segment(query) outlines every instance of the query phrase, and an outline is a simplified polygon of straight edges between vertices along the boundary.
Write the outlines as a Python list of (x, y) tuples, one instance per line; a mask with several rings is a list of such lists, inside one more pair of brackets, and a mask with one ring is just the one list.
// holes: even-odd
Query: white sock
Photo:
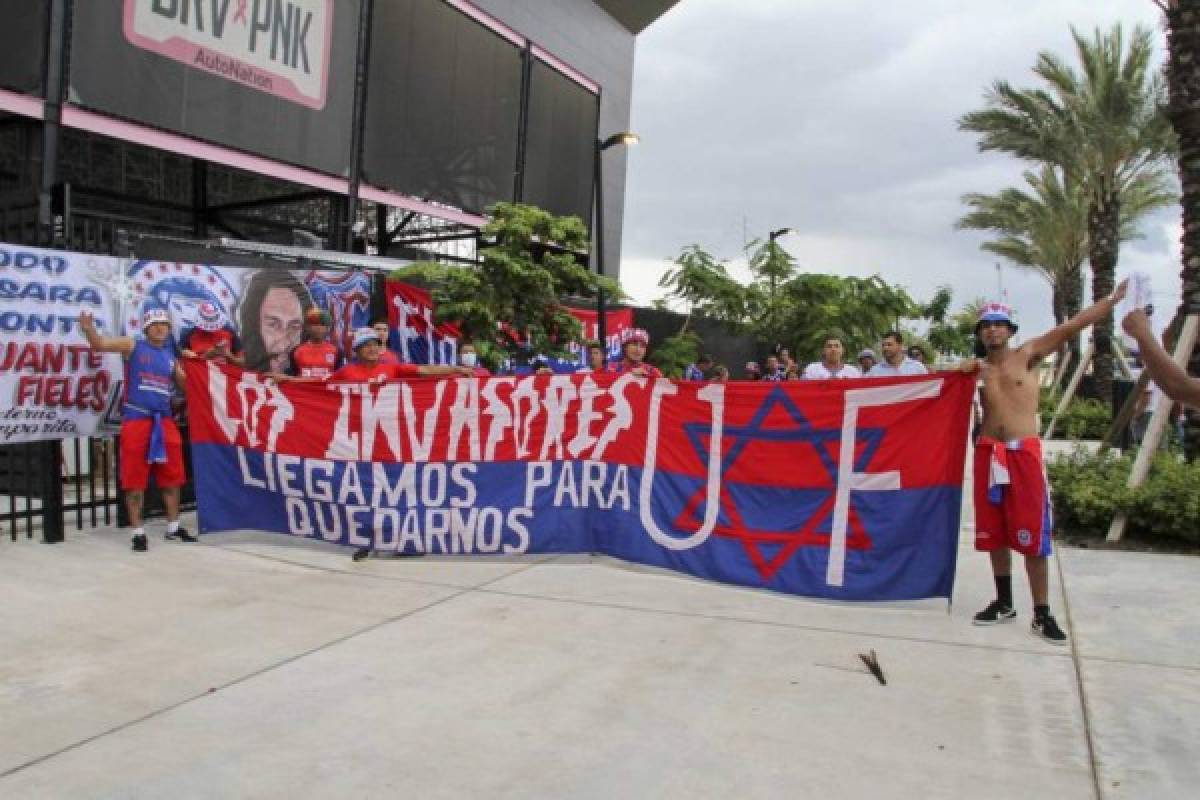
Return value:
[(178, 531), (180, 524), (179, 520), (168, 521), (167, 529), (167, 533), (172, 534)]
[(138, 527), (133, 530), (133, 536), (144, 536), (145, 530), (144, 532), (144, 527)]

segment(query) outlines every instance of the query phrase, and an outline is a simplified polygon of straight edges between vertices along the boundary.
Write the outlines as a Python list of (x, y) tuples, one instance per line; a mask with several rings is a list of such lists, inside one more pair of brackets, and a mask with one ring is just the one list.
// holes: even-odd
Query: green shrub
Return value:
[(646, 360), (658, 367), (666, 377), (673, 378), (681, 377), (686, 367), (690, 364), (695, 362), (699, 355), (699, 350), (702, 343), (700, 337), (692, 331), (684, 331), (664, 339), (651, 353)]
[(1149, 480), (1135, 491), (1127, 513), (1138, 527), (1149, 533), (1200, 543), (1200, 463), (1182, 463), (1172, 454), (1160, 454), (1155, 459)]
[(1149, 537), (1166, 537), (1200, 543), (1200, 463), (1183, 464), (1172, 454), (1161, 454), (1156, 457), (1146, 482), (1131, 491), (1126, 486), (1132, 459), (1108, 454), (1096, 456), (1077, 451), (1069, 457), (1049, 462), (1046, 470), (1051, 484), (1057, 532), (1093, 535), (1104, 535), (1118, 510), (1126, 513), (1130, 532)]
[[(1097, 440), (1103, 439), (1112, 423), (1111, 411), (1107, 405), (1095, 399), (1081, 399), (1077, 398), (1072, 400), (1059, 418), (1055, 428), (1055, 436), (1076, 440), (1082, 439)], [(1058, 405), (1060, 397), (1043, 389), (1039, 399), (1039, 410), (1043, 426), (1048, 425)]]
[(1112, 423), (1112, 416), (1109, 407), (1101, 401), (1090, 399), (1071, 401), (1060, 420), (1061, 429), (1069, 439), (1093, 439), (1098, 440), (1104, 437)]
[(1105, 531), (1118, 510), (1122, 510), (1129, 502), (1129, 491), (1126, 487), (1131, 461), (1126, 457), (1116, 457), (1111, 451), (1103, 456), (1093, 456), (1078, 449), (1072, 456), (1048, 462), (1047, 473), (1051, 484), (1056, 528), (1060, 531), (1082, 532)]
[(1048, 421), (1053, 414), (1057, 407), (1061, 397), (1061, 393), (1045, 388), (1041, 388), (1039, 394), (1039, 406), (1038, 410), (1043, 419)]

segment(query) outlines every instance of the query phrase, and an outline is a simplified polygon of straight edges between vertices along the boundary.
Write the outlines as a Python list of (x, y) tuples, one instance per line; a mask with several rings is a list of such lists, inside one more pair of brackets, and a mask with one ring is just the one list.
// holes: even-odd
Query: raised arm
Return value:
[(108, 352), (117, 353), (127, 357), (132, 353), (135, 344), (133, 338), (122, 336), (102, 336), (96, 329), (94, 316), (90, 311), (80, 311), (79, 322), (79, 327), (92, 350), (99, 352)]
[(1127, 288), (1128, 278), (1120, 283), (1110, 295), (1098, 301), (1067, 321), (1033, 340), (1027, 345), (1031, 351), (1031, 360), (1039, 361), (1057, 350), (1070, 339), (1089, 326), (1103, 319), (1124, 298)]
[(1146, 370), (1158, 385), (1172, 400), (1194, 407), (1200, 408), (1200, 380), (1189, 377), (1183, 369), (1175, 363), (1154, 335), (1148, 318), (1143, 310), (1138, 309), (1127, 314), (1122, 322), (1122, 326), (1127, 333), (1137, 341), (1140, 353)]

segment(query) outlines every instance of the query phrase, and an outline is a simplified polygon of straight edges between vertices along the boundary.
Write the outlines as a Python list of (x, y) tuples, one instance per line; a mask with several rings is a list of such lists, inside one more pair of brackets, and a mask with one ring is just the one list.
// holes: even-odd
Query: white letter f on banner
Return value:
[(935, 398), (941, 394), (943, 380), (926, 381), (846, 391), (844, 397), (844, 411), (839, 454), (835, 501), (826, 578), (827, 586), (843, 586), (850, 498), (850, 491), (893, 491), (901, 488), (900, 474), (896, 471), (872, 473), (854, 471), (854, 457), (857, 438), (857, 421), (859, 408), (891, 405), (921, 399)]

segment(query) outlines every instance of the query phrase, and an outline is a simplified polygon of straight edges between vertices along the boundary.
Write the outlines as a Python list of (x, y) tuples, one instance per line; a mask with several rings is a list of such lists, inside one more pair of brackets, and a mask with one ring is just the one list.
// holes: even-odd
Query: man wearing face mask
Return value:
[(463, 342), (459, 348), (459, 361), (462, 366), (472, 369), (476, 377), (487, 377), (491, 375), (490, 371), (478, 363), (478, 355), (475, 346), (470, 342)]

